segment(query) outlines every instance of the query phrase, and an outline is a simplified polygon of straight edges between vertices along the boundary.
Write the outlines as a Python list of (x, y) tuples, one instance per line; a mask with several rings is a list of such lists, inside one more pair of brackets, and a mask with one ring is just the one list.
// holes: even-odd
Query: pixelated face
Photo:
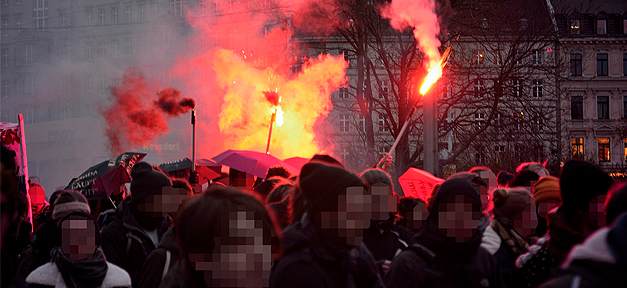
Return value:
[(535, 229), (538, 223), (536, 212), (535, 214), (536, 209), (535, 202), (531, 200), (527, 206), (526, 204), (524, 211), (514, 216), (514, 219), (512, 219), (512, 223), (513, 227), (517, 231), (523, 236), (527, 236), (531, 235), (535, 233)]
[(190, 197), (187, 192), (184, 188), (175, 188), (168, 186), (162, 188), (162, 193), (160, 194), (151, 195), (144, 199), (137, 207), (138, 211), (146, 213), (152, 216), (157, 218), (164, 217), (166, 213), (173, 213), (177, 212), (180, 205), (184, 200)]
[(589, 202), (589, 210), (590, 220), (597, 224), (599, 227), (607, 225), (606, 224), (606, 222), (604, 210), (604, 206), (607, 196), (608, 195), (598, 195)]
[(448, 199), (444, 203), (440, 203), (438, 207), (438, 226), (440, 233), (448, 238), (454, 239), (457, 243), (465, 242), (471, 239), (478, 229), (481, 218), (481, 212), (480, 207), (472, 207), (477, 205), (472, 203), (472, 198), (465, 195), (456, 195), (448, 197), (454, 199)]
[(61, 237), (62, 243), (61, 248), (63, 252), (69, 255), (70, 259), (77, 260), (87, 259), (91, 258), (97, 246), (96, 243), (96, 228), (93, 221), (85, 219), (69, 219), (61, 223)]
[(556, 201), (546, 201), (548, 202), (543, 202), (538, 204), (537, 206), (538, 216), (543, 218), (546, 219), (547, 217), (549, 212), (560, 205), (560, 203)]
[(412, 210), (407, 213), (406, 218), (406, 225), (408, 229), (415, 230), (422, 228), (423, 223), (427, 218), (429, 214), (428, 210), (425, 203), (419, 202)]
[(345, 195), (338, 195), (338, 211), (334, 211), (330, 212), (326, 211), (321, 212), (320, 217), (320, 228), (324, 230), (332, 230), (336, 231), (342, 242), (346, 240), (345, 244), (356, 245), (361, 242), (363, 235), (363, 230), (369, 227), (370, 220), (372, 216), (372, 211), (371, 196), (364, 187), (358, 186), (356, 187), (347, 187)]
[(270, 233), (264, 233), (263, 222), (255, 218), (253, 212), (243, 211), (230, 212), (228, 222), (221, 226), (223, 230), (221, 238), (216, 237), (214, 250), (211, 254), (199, 253), (189, 253), (189, 259), (195, 271), (203, 271), (204, 278), (209, 287), (267, 287), (269, 283), (269, 277), (271, 265), (273, 258)]
[[(398, 211), (397, 201), (397, 197), (393, 196), (392, 189), (390, 186), (383, 184), (376, 184), (371, 187), (371, 196), (369, 202), (371, 203), (372, 217), (371, 219), (379, 221), (386, 220), (389, 216), (390, 211), (394, 213)], [(368, 196), (366, 194), (366, 200), (368, 200)]]

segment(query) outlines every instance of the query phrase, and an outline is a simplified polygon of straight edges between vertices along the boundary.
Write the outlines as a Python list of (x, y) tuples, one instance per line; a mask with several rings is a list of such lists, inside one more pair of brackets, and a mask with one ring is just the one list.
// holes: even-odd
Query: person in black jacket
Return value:
[(395, 257), (385, 278), (386, 285), (390, 288), (399, 287), (505, 287), (495, 260), (487, 251), (480, 247), (483, 229), (487, 222), (486, 216), (482, 214), (481, 198), (471, 183), (465, 178), (449, 179), (442, 184), (430, 207), (428, 218), (421, 229), (413, 239), (409, 248)]
[(113, 220), (107, 225), (101, 229), (102, 249), (108, 261), (123, 268), (130, 274), (134, 287), (138, 287), (140, 275), (140, 270), (149, 253), (155, 250), (163, 234), (169, 228), (170, 222), (162, 208), (163, 202), (162, 192), (164, 188), (171, 188), (172, 183), (168, 177), (162, 173), (154, 170), (150, 164), (141, 162), (134, 165), (131, 171), (131, 195), (122, 201), (118, 207)]
[(372, 215), (370, 211), (371, 199), (369, 188), (360, 178), (340, 167), (318, 163), (307, 163), (301, 170), (298, 186), (304, 198), (304, 206), (305, 212), (302, 218), (286, 229), (283, 234), (283, 256), (273, 266), (270, 277), (270, 287), (282, 288), (293, 287), (384, 287), (375, 262), (368, 250), (361, 242), (364, 229), (367, 228)]

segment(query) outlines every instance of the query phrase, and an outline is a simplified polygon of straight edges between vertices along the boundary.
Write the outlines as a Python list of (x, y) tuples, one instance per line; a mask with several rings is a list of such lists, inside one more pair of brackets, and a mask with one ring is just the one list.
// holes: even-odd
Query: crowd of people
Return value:
[(39, 199), (33, 210), (33, 221), (26, 220), (28, 201), (18, 189), (15, 164), (7, 150), (2, 146), (1, 215), (2, 287), (164, 287), (512, 287), (626, 287), (627, 281), (627, 184), (618, 182), (592, 163), (576, 160), (565, 162), (558, 177), (553, 176), (539, 163), (522, 163), (514, 173), (502, 171), (496, 174), (487, 167), (477, 167), (453, 175), (434, 188), (429, 199), (398, 197), (393, 180), (385, 170), (389, 165), (390, 157), (357, 175), (329, 155), (316, 155), (294, 176), (282, 167), (269, 168), (267, 176), (252, 187), (233, 187), (215, 182), (199, 194), (183, 179), (171, 178), (157, 167), (145, 162), (136, 163), (131, 170), (130, 192), (112, 210), (100, 211), (79, 192), (60, 189), (47, 199)]

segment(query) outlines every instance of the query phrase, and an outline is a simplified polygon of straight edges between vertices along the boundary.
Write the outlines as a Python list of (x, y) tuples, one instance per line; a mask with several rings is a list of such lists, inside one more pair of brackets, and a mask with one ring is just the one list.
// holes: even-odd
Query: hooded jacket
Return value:
[(326, 241), (317, 229), (307, 221), (303, 220), (287, 228), (284, 232), (284, 256), (273, 265), (270, 276), (270, 287), (297, 287), (301, 288), (310, 287), (362, 287), (366, 288), (375, 287), (384, 287), (374, 260), (364, 245), (356, 246), (334, 245)]
[(139, 283), (137, 287), (140, 288), (144, 287), (149, 288), (158, 287), (162, 280), (168, 272), (179, 260), (179, 253), (180, 249), (176, 243), (174, 228), (174, 226), (165, 232), (161, 238), (161, 240), (157, 248), (149, 254), (141, 270)]
[(392, 262), (390, 269), (385, 278), (385, 282), (388, 288), (403, 287), (505, 287), (495, 260), (486, 250), (480, 247), (482, 235), (482, 227), (477, 227), (469, 241), (459, 243), (441, 234), (438, 227), (438, 208), (440, 203), (444, 203), (448, 197), (456, 195), (465, 195), (471, 198), (480, 212), (481, 202), (471, 183), (465, 179), (458, 178), (449, 180), (443, 183), (431, 206), (429, 216), (421, 229), (412, 240), (408, 249), (400, 253)]
[(558, 272), (556, 277), (541, 286), (543, 288), (560, 288), (611, 287), (624, 287), (627, 283), (627, 249), (624, 244), (627, 243), (627, 213), (624, 213), (616, 222), (616, 223), (611, 229), (607, 227), (601, 228), (589, 237), (581, 244), (574, 247), (567, 258), (562, 265), (562, 269)]
[[(140, 271), (148, 255), (156, 248), (149, 236), (145, 233), (131, 212), (127, 198), (120, 204), (113, 220), (106, 226), (101, 229), (101, 243), (102, 249), (108, 261), (119, 266), (128, 272), (131, 277), (133, 283), (133, 287), (138, 287), (140, 276)], [(169, 222), (166, 218), (160, 228), (157, 228), (159, 240), (169, 227)]]

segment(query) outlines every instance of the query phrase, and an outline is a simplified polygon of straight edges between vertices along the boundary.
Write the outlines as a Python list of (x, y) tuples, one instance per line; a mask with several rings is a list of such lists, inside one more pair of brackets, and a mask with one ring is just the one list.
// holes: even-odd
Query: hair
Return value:
[(550, 175), (548, 171), (541, 163), (537, 162), (524, 162), (519, 165), (516, 169), (516, 173), (520, 173), (521, 171), (528, 170), (534, 172), (540, 176), (546, 176)]
[(622, 182), (615, 185), (609, 190), (604, 206), (604, 210), (606, 218), (606, 224), (610, 226), (619, 215), (627, 210), (627, 182)]
[(325, 164), (330, 165), (334, 165), (343, 168), (345, 168), (343, 164), (336, 159), (328, 155), (324, 154), (316, 154), (311, 158), (309, 162), (316, 162)]
[(186, 190), (187, 191), (187, 195), (192, 195), (193, 193), (192, 187), (191, 186), (187, 180), (179, 178), (175, 178), (173, 179), (172, 180), (172, 188), (182, 188)]
[(392, 182), (391, 177), (388, 173), (381, 169), (377, 168), (372, 168), (364, 171), (358, 176), (370, 186), (377, 184), (384, 184), (390, 186), (394, 191), (394, 186)]
[(272, 239), (273, 247), (278, 247), (279, 231), (274, 221), (260, 200), (254, 196), (238, 189), (222, 187), (210, 187), (201, 195), (197, 195), (186, 201), (178, 213), (175, 222), (176, 227), (175, 231), (177, 242), (181, 248), (181, 252), (186, 256), (190, 253), (211, 253), (216, 246), (216, 241), (228, 236), (229, 218), (230, 213), (244, 211), (253, 213), (255, 220), (262, 220), (264, 239)]
[(268, 195), (266, 199), (266, 204), (269, 204), (282, 201), (286, 197), (292, 192), (294, 185), (290, 183), (284, 183), (275, 187)]
[(486, 166), (474, 166), (467, 172), (471, 173), (480, 174), (480, 172), (485, 171), (487, 171), (492, 172), (491, 168), (490, 168)]
[(268, 169), (265, 179), (268, 179), (272, 177), (277, 176), (285, 178), (290, 178), (291, 174), (285, 167), (281, 166), (273, 166)]

